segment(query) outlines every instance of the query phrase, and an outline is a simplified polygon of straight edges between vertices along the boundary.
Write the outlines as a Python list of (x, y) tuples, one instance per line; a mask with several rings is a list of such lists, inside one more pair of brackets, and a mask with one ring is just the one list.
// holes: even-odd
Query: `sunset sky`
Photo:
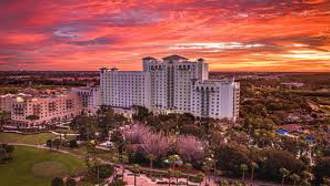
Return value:
[(96, 70), (103, 66), (111, 67), (115, 66), (122, 70), (141, 70), (141, 57), (152, 56), (159, 58), (172, 54), (179, 54), (191, 59), (204, 58), (209, 64), (211, 71), (330, 71), (330, 0), (134, 0), (0, 0), (0, 70)]

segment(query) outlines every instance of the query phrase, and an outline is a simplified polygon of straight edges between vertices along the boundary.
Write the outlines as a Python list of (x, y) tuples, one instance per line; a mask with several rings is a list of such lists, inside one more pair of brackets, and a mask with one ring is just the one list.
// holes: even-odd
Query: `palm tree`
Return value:
[(313, 174), (311, 172), (307, 171), (303, 171), (302, 173), (303, 181), (304, 184), (302, 185), (307, 185), (307, 183), (310, 184), (309, 182), (313, 179)]
[(330, 185), (330, 178), (327, 177), (323, 178), (323, 180), (324, 186), (329, 185)]
[[(185, 167), (190, 170), (192, 168), (192, 164), (188, 163), (187, 164), (186, 162)], [(188, 186), (189, 184), (189, 174), (187, 174), (186, 181), (186, 185)]]
[(52, 145), (54, 145), (55, 146), (58, 151), (61, 145), (61, 140), (57, 138), (53, 140)]
[(204, 171), (206, 175), (207, 179), (206, 178), (206, 183), (207, 185), (210, 180), (210, 177), (209, 173), (211, 169), (212, 168), (208, 165), (210, 164), (204, 163), (204, 166), (202, 168)]
[(205, 158), (207, 159), (205, 160), (203, 168), (206, 174), (207, 174), (207, 178), (208, 178), (207, 180), (209, 183), (210, 179), (210, 173), (212, 169), (213, 169), (215, 165), (215, 161), (214, 160), (212, 157), (207, 157), (209, 158)]
[(179, 179), (181, 175), (181, 172), (179, 170), (175, 170), (177, 171), (174, 171), (174, 175), (176, 179), (176, 185), (178, 186), (179, 184)]
[(140, 168), (138, 164), (134, 164), (133, 167), (134, 182), (134, 186), (138, 185), (137, 184), (137, 182), (136, 178), (139, 174), (140, 172)]
[[(96, 145), (93, 139), (86, 144), (86, 148), (87, 152), (85, 158), (87, 166), (89, 170), (93, 170), (95, 167), (97, 172), (96, 171), (97, 182), (99, 185), (100, 181), (100, 167), (101, 163), (99, 159), (97, 159)], [(59, 141), (59, 143), (60, 143), (59, 139), (55, 139), (54, 142), (55, 144), (55, 141)]]
[(203, 180), (204, 174), (203, 173), (199, 173), (197, 176), (197, 177), (199, 181), (199, 185), (201, 185), (201, 183)]
[(291, 175), (290, 174), (290, 179), (295, 183), (293, 185), (295, 186), (297, 182), (299, 182), (301, 178), (300, 177), (300, 176), (294, 173)]
[(121, 159), (122, 169), (122, 180), (124, 181), (125, 166), (126, 162), (127, 164), (129, 160), (128, 161), (128, 157), (125, 153), (125, 155), (123, 155)]
[(171, 174), (173, 174), (174, 167), (176, 163), (181, 161), (181, 157), (179, 155), (175, 154), (174, 155), (170, 155), (167, 160), (170, 165), (170, 168), (168, 172), (169, 174), (169, 186), (170, 184), (171, 178)]
[(246, 164), (242, 164), (241, 163), (240, 168), (242, 172), (242, 181), (246, 180), (245, 179), (245, 173), (248, 169), (248, 166)]
[(236, 180), (238, 181), (235, 181), (233, 185), (236, 186), (243, 186), (243, 185), (240, 181)]
[(250, 180), (253, 186), (254, 173), (256, 168), (257, 169), (259, 167), (257, 163), (253, 162), (251, 164), (251, 179)]
[(153, 166), (153, 163), (156, 158), (156, 156), (152, 154), (150, 154), (147, 156), (150, 162), (150, 167), (152, 170)]
[(301, 186), (311, 186), (311, 184), (308, 180), (304, 180), (301, 182)]
[(51, 150), (53, 145), (53, 141), (50, 139), (49, 138), (46, 142), (47, 148), (48, 146), (50, 151)]
[(59, 177), (56, 177), (52, 179), (51, 182), (51, 186), (63, 186), (64, 184), (64, 183), (63, 179)]
[(173, 169), (172, 171), (171, 167), (168, 171), (168, 182), (169, 186), (171, 185), (171, 177), (173, 173)]
[(282, 177), (281, 184), (283, 186), (284, 184), (285, 179), (289, 174), (290, 173), (287, 169), (282, 167), (282, 168), (279, 169), (279, 171)]
[(228, 181), (225, 179), (223, 180), (222, 180), (220, 185), (222, 186), (226, 186), (230, 185)]

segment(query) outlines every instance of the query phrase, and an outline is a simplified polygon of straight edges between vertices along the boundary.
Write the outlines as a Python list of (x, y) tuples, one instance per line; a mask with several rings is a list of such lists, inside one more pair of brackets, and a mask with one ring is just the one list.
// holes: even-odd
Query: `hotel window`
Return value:
[(70, 100), (66, 100), (66, 109), (68, 110), (73, 108), (73, 100), (68, 99)]
[(48, 104), (48, 108), (49, 112), (55, 112), (56, 110), (56, 106), (55, 102), (51, 102)]

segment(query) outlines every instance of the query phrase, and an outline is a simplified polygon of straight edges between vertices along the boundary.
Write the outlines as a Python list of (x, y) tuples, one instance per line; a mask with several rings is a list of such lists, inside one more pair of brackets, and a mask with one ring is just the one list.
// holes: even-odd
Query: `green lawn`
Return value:
[(38, 144), (45, 144), (48, 139), (52, 139), (56, 137), (56, 135), (50, 133), (46, 133), (27, 135), (11, 133), (0, 133), (0, 143), (20, 143), (37, 145)]
[(8, 164), (0, 165), (0, 184), (8, 186), (43, 186), (50, 185), (51, 179), (56, 176), (60, 176), (73, 174), (77, 172), (83, 171), (85, 167), (83, 160), (77, 159), (77, 158), (67, 154), (63, 154), (46, 150), (29, 147), (16, 146), (15, 150), (13, 155), (14, 157), (13, 161), (9, 162)]

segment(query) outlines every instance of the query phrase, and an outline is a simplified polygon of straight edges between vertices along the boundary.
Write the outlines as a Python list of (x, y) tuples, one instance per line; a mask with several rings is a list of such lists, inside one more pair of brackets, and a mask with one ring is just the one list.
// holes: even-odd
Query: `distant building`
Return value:
[(19, 95), (15, 96), (12, 100), (11, 119), (13, 123), (23, 127), (27, 127), (52, 124), (63, 121), (69, 121), (79, 114), (81, 113), (81, 104), (78, 95), (71, 93), (64, 93), (66, 94), (44, 95), (37, 96), (25, 95)]
[(294, 82), (285, 82), (280, 84), (283, 85), (287, 87), (292, 89), (293, 88), (300, 88), (304, 86), (304, 83)]
[(239, 108), (239, 100), (240, 88), (239, 83), (232, 80), (208, 80), (208, 65), (202, 58), (195, 61), (190, 61), (186, 58), (176, 55), (172, 55), (159, 60), (152, 57), (146, 57), (142, 59), (143, 67), (143, 71), (120, 71), (115, 68), (111, 69), (103, 68), (100, 71), (101, 104), (115, 107), (130, 108), (136, 105), (143, 106), (156, 113), (167, 113), (171, 112), (182, 113), (190, 113), (198, 117), (209, 117), (219, 119), (226, 118), (234, 121), (238, 118)]
[(8, 94), (4, 95), (0, 95), (0, 111), (2, 111), (10, 113), (11, 112), (12, 104), (12, 100), (14, 96), (15, 98), (15, 95), (13, 94)]
[(86, 87), (82, 87), (72, 88), (72, 92), (78, 95), (79, 96), (82, 108), (81, 107), (82, 111), (93, 114), (95, 114), (99, 108), (101, 101), (100, 91), (98, 87), (94, 86), (88, 86)]

